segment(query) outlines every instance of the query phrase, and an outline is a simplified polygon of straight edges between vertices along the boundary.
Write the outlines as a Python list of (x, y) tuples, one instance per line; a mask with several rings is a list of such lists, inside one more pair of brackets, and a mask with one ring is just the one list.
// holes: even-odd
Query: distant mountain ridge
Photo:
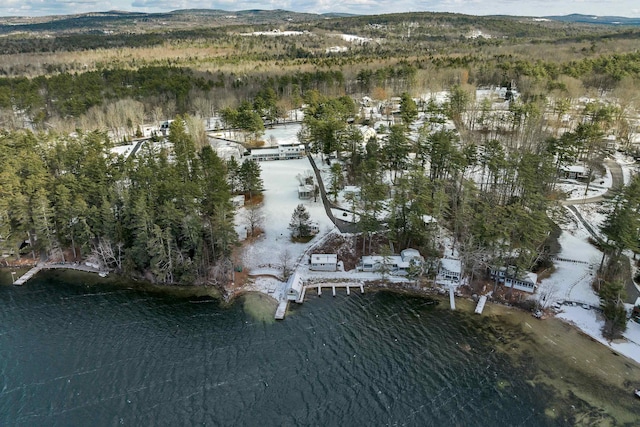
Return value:
[[(168, 12), (150, 13), (115, 10), (77, 14), (34, 17), (0, 17), (0, 34), (22, 32), (87, 33), (97, 29), (116, 32), (143, 31), (164, 28), (168, 25), (174, 28), (191, 28), (195, 26), (203, 26), (216, 27), (232, 25), (271, 25), (308, 23), (327, 19), (354, 18), (366, 16), (342, 13), (325, 13), (321, 14), (296, 12), (279, 9), (269, 10), (256, 9), (235, 11), (216, 9), (181, 9)], [(549, 16), (537, 18), (508, 15), (497, 15), (492, 18), (547, 20), (562, 23), (591, 24), (622, 26), (640, 26), (640, 18), (573, 14), (561, 16)], [(421, 15), (474, 18), (474, 15), (431, 12), (414, 12)], [(412, 15), (413, 11), (399, 14), (384, 14), (376, 16)], [(477, 20), (481, 21), (491, 17), (485, 16), (476, 16)]]
[(556, 16), (546, 16), (543, 18), (562, 22), (579, 23), (585, 23), (605, 25), (617, 25), (636, 26), (640, 26), (640, 18), (631, 18), (616, 16), (601, 16), (595, 15), (571, 14), (570, 15)]

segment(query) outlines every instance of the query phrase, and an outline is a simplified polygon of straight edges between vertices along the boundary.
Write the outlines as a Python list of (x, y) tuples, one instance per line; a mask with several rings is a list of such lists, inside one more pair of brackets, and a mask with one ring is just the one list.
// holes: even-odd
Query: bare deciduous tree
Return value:
[(261, 227), (264, 221), (264, 215), (261, 210), (261, 206), (251, 203), (253, 204), (245, 205), (245, 211), (243, 215), (247, 230), (247, 237), (253, 237), (257, 234)]

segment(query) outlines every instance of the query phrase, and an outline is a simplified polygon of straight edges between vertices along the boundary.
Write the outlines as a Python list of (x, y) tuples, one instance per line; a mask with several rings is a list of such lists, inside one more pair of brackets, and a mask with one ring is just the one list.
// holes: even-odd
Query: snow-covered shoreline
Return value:
[[(254, 278), (242, 291), (255, 291), (271, 296), (277, 301), (286, 297), (286, 283), (275, 278), (282, 276), (281, 266), (284, 260), (297, 269), (306, 280), (343, 280), (381, 283), (381, 274), (346, 271), (316, 273), (308, 269), (306, 260), (320, 240), (337, 231), (325, 212), (321, 199), (302, 200), (298, 198), (297, 190), (299, 183), (295, 176), (309, 174), (312, 168), (307, 158), (294, 160), (261, 162), (265, 190), (262, 210), (265, 218), (262, 236), (245, 247), (242, 263)], [(563, 305), (557, 314), (558, 318), (577, 327), (583, 332), (616, 351), (640, 363), (640, 325), (630, 322), (625, 336), (626, 342), (609, 343), (600, 332), (603, 322), (598, 316), (598, 310), (586, 309), (581, 306), (599, 307), (600, 299), (590, 286), (603, 253), (589, 242), (590, 234), (581, 221), (572, 212), (567, 211), (568, 222), (561, 226), (563, 230), (559, 238), (561, 249), (552, 274), (541, 281), (537, 290), (531, 297), (544, 308), (567, 301), (579, 303), (576, 307)], [(311, 214), (311, 219), (318, 223), (320, 233), (308, 243), (292, 243), (287, 226), (293, 210), (301, 202)], [(581, 217), (597, 231), (604, 217), (601, 202), (575, 206)], [(401, 285), (407, 279), (391, 277), (384, 279), (392, 285), (387, 288), (400, 288), (420, 294), (427, 294), (432, 291), (417, 289), (409, 283)], [(596, 185), (591, 196), (604, 194), (614, 183), (609, 169)], [(270, 136), (277, 140), (286, 140), (293, 137), (295, 127), (291, 126), (287, 128), (271, 130)], [(627, 183), (635, 165), (617, 157)], [(570, 188), (577, 194), (584, 194), (585, 185), (577, 182)], [(328, 166), (317, 160), (322, 175), (328, 176)], [(240, 208), (237, 217), (242, 218), (244, 208)], [(237, 229), (242, 229), (240, 219), (237, 223)]]

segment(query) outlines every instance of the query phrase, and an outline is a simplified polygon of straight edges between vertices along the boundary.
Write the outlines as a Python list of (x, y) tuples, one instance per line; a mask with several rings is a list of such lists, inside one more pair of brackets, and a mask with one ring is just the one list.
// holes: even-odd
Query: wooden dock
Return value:
[(485, 295), (484, 295), (480, 297), (477, 305), (475, 309), (475, 313), (478, 314), (482, 314), (482, 312), (485, 306), (487, 300), (487, 296)]
[[(337, 296), (336, 295), (336, 289), (341, 288), (345, 288), (347, 295), (350, 295), (352, 288), (360, 289), (360, 293), (364, 293), (364, 287), (362, 283), (318, 283), (314, 284), (305, 286), (305, 290), (311, 288), (317, 289), (317, 295), (320, 296), (322, 295), (322, 288), (331, 288), (333, 297)], [(302, 302), (304, 295), (301, 300), (296, 302)]]
[(39, 265), (37, 265), (31, 269), (19, 278), (13, 283), (16, 286), (21, 286), (23, 285), (43, 268), (43, 266)]
[(286, 312), (288, 307), (289, 301), (288, 299), (283, 299), (285, 300), (280, 301), (275, 314), (275, 319), (278, 320), (283, 320), (285, 317)]
[(455, 298), (454, 289), (452, 285), (449, 289), (450, 304), (451, 310), (455, 310)]

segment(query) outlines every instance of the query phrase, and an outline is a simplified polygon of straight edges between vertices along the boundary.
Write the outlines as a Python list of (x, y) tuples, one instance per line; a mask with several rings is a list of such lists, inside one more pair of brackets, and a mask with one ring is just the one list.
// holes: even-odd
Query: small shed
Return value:
[(309, 269), (315, 271), (336, 271), (338, 262), (337, 258), (337, 254), (312, 254), (311, 256)]
[(313, 185), (305, 184), (307, 185), (300, 185), (298, 188), (298, 198), (301, 199), (310, 199), (312, 198), (314, 193), (314, 189), (315, 189)]

